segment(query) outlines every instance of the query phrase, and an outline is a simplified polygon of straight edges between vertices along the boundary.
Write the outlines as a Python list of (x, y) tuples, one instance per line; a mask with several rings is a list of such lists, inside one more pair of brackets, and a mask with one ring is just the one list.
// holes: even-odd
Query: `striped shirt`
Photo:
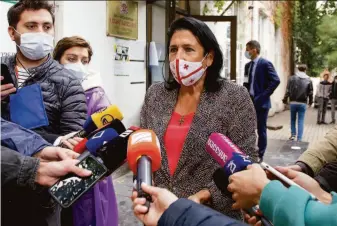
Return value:
[(21, 88), (21, 86), (30, 76), (24, 68), (17, 67), (18, 77), (18, 87)]

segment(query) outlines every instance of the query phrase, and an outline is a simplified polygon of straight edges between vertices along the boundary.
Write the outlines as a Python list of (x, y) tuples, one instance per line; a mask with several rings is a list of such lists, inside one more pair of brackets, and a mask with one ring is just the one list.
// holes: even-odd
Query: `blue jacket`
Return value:
[(260, 201), (260, 208), (264, 215), (273, 222), (274, 226), (320, 226), (337, 226), (337, 197), (336, 193), (332, 193), (333, 197), (332, 203), (328, 205), (322, 203), (311, 199), (309, 193), (300, 188), (292, 185), (289, 189), (284, 187), (282, 183), (278, 181), (271, 181), (263, 190)]
[[(271, 108), (271, 104), (270, 97), (274, 91), (278, 86), (280, 84), (280, 80), (276, 71), (272, 63), (264, 58), (260, 58), (257, 64), (254, 76), (254, 99), (253, 97), (255, 108), (260, 108), (267, 109)], [(245, 76), (248, 76), (249, 72), (249, 69), (251, 62), (250, 62), (245, 65)], [(249, 91), (251, 83), (251, 77), (249, 80), (243, 84)]]
[(200, 205), (190, 200), (182, 198), (171, 204), (167, 210), (162, 215), (158, 222), (158, 226), (219, 226), (245, 226), (248, 224), (243, 223), (231, 218), (224, 215), (218, 212), (203, 205)]
[(18, 152), (26, 156), (31, 156), (40, 151), (44, 148), (48, 146), (52, 146), (39, 135), (32, 131), (24, 128), (14, 123), (5, 120), (1, 117), (1, 145)]

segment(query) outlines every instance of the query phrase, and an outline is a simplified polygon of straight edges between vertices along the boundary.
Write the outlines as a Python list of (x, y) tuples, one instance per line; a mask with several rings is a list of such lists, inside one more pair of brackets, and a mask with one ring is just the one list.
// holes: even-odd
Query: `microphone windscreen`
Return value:
[(109, 142), (100, 149), (97, 152), (97, 156), (98, 156), (103, 160), (104, 164), (108, 169), (110, 174), (113, 172), (124, 163), (125, 163), (127, 156), (127, 148), (128, 140), (131, 134), (136, 130), (139, 130), (135, 127), (130, 127), (130, 128), (111, 141)]
[(230, 139), (222, 134), (218, 133), (212, 133), (209, 138), (206, 145), (206, 150), (213, 158), (215, 160), (219, 163), (221, 167), (224, 167), (233, 156), (233, 153), (239, 153), (245, 155)]
[(96, 128), (100, 128), (106, 125), (116, 119), (122, 120), (123, 118), (123, 116), (119, 109), (116, 105), (110, 105), (110, 106), (103, 109), (91, 115), (92, 120), (96, 126)]
[(156, 171), (160, 168), (161, 164), (161, 154), (159, 141), (155, 133), (152, 130), (142, 129), (131, 134), (128, 142), (127, 159), (130, 169), (135, 173), (137, 173), (137, 163), (138, 159), (142, 156), (147, 156), (151, 159), (152, 163), (152, 172)]
[(228, 183), (229, 185), (228, 177), (224, 171), (223, 168), (218, 168), (213, 174), (213, 180), (215, 184), (220, 191), (226, 195), (230, 195), (231, 194), (227, 189)]
[(101, 131), (106, 129), (111, 128), (115, 130), (116, 130), (117, 133), (120, 134), (126, 131), (126, 129), (122, 122), (118, 119), (116, 119), (114, 120), (103, 127), (96, 130), (88, 135), (87, 138), (89, 139), (95, 135), (97, 133)]
[(101, 131), (97, 133), (86, 142), (86, 147), (89, 152), (95, 156), (96, 156), (96, 151), (104, 145), (104, 144), (109, 142), (115, 138), (118, 137), (119, 134), (115, 130), (111, 128), (107, 128), (107, 129)]
[(89, 139), (85, 138), (77, 144), (74, 148), (73, 151), (80, 154), (84, 152), (86, 149), (86, 143), (88, 140)]

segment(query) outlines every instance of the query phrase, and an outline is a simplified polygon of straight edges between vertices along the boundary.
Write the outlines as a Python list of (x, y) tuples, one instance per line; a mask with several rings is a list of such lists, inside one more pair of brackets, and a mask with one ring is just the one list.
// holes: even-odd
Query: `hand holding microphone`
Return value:
[(144, 183), (141, 184), (141, 189), (145, 192), (151, 196), (152, 202), (150, 205), (150, 208), (146, 206), (147, 199), (142, 197), (133, 199), (133, 207), (135, 216), (147, 226), (157, 225), (160, 218), (165, 211), (174, 202), (179, 199), (172, 193), (166, 189), (150, 186)]
[(232, 197), (235, 202), (232, 207), (234, 209), (247, 209), (259, 204), (260, 197), (263, 189), (270, 181), (267, 177), (265, 172), (258, 164), (248, 165), (247, 169), (236, 173), (230, 176), (229, 179), (228, 191), (233, 193)]
[(146, 198), (146, 206), (149, 207), (152, 200), (150, 195), (143, 191), (141, 186), (142, 182), (148, 185), (152, 185), (152, 172), (156, 171), (160, 168), (161, 164), (161, 156), (159, 140), (153, 131), (149, 130), (142, 129), (135, 132), (136, 133), (131, 134), (128, 143), (127, 159), (130, 169), (136, 174), (136, 178), (137, 184), (136, 183), (137, 192), (137, 196), (140, 197)]
[(86, 121), (83, 126), (83, 128), (81, 131), (67, 135), (63, 141), (64, 142), (60, 142), (63, 137), (59, 137), (55, 142), (54, 145), (59, 145), (60, 147), (73, 149), (80, 141), (73, 138), (77, 137), (82, 138), (84, 138), (88, 136), (88, 135), (96, 130), (101, 128), (110, 123), (116, 119), (120, 120), (124, 119), (122, 114), (116, 105), (111, 105), (111, 106), (104, 108), (88, 117)]

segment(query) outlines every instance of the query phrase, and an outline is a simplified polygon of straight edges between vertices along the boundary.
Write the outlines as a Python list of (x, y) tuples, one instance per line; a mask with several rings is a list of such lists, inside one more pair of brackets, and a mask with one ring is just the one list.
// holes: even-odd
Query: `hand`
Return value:
[(318, 182), (309, 176), (303, 173), (295, 171), (291, 169), (284, 167), (276, 167), (275, 169), (277, 170), (306, 190), (311, 193), (318, 198), (321, 202), (329, 204), (331, 203), (332, 199), (331, 195), (323, 190), (318, 183)]
[[(170, 205), (178, 199), (175, 195), (166, 189), (151, 186), (145, 185), (147, 184), (142, 183), (142, 190), (151, 195), (153, 201), (150, 205), (149, 211), (145, 205), (147, 199), (143, 198), (133, 198), (133, 207), (135, 216), (147, 226), (153, 226), (157, 225), (160, 218), (166, 209), (168, 209)], [(137, 192), (134, 192), (135, 197), (137, 197)]]
[(79, 160), (71, 159), (67, 159), (57, 162), (40, 162), (39, 166), (35, 180), (35, 182), (43, 186), (47, 186), (49, 187), (56, 183), (60, 178), (61, 177), (69, 173), (73, 173), (81, 177), (86, 177), (91, 175), (91, 171), (81, 168), (80, 168), (75, 165), (79, 162)]
[(205, 190), (202, 190), (193, 195), (192, 195), (187, 198), (199, 204), (202, 204), (207, 202), (211, 199), (211, 195), (208, 189), (203, 189)]
[(238, 172), (230, 176), (229, 179), (228, 191), (233, 193), (232, 197), (235, 202), (232, 207), (234, 209), (247, 209), (252, 207), (258, 204), (259, 202), (262, 191), (264, 188), (270, 181), (267, 177), (265, 172), (258, 164), (248, 165), (247, 170)]
[(253, 226), (262, 226), (262, 225), (261, 221), (257, 221), (256, 217), (254, 215), (253, 217), (248, 214), (244, 212), (244, 217), (246, 222)]
[(302, 172), (302, 168), (298, 165), (294, 164), (296, 165), (293, 165), (285, 167), (286, 168), (290, 169), (295, 171)]
[(83, 138), (75, 137), (73, 138), (67, 138), (69, 139), (61, 138), (61, 139), (60, 143), (66, 145), (69, 149), (73, 150), (76, 145), (83, 140)]
[[(12, 83), (7, 84), (1, 85), (1, 101), (7, 98), (9, 94), (13, 93), (17, 90), (16, 89)], [(5, 78), (2, 76), (0, 76), (0, 79), (1, 81)]]
[(49, 162), (50, 161), (57, 161), (69, 159), (76, 159), (79, 155), (78, 153), (74, 152), (71, 150), (58, 147), (56, 147), (50, 146), (52, 147), (47, 147), (42, 150), (33, 156), (33, 157), (40, 158), (40, 161), (45, 162), (45, 161)]

